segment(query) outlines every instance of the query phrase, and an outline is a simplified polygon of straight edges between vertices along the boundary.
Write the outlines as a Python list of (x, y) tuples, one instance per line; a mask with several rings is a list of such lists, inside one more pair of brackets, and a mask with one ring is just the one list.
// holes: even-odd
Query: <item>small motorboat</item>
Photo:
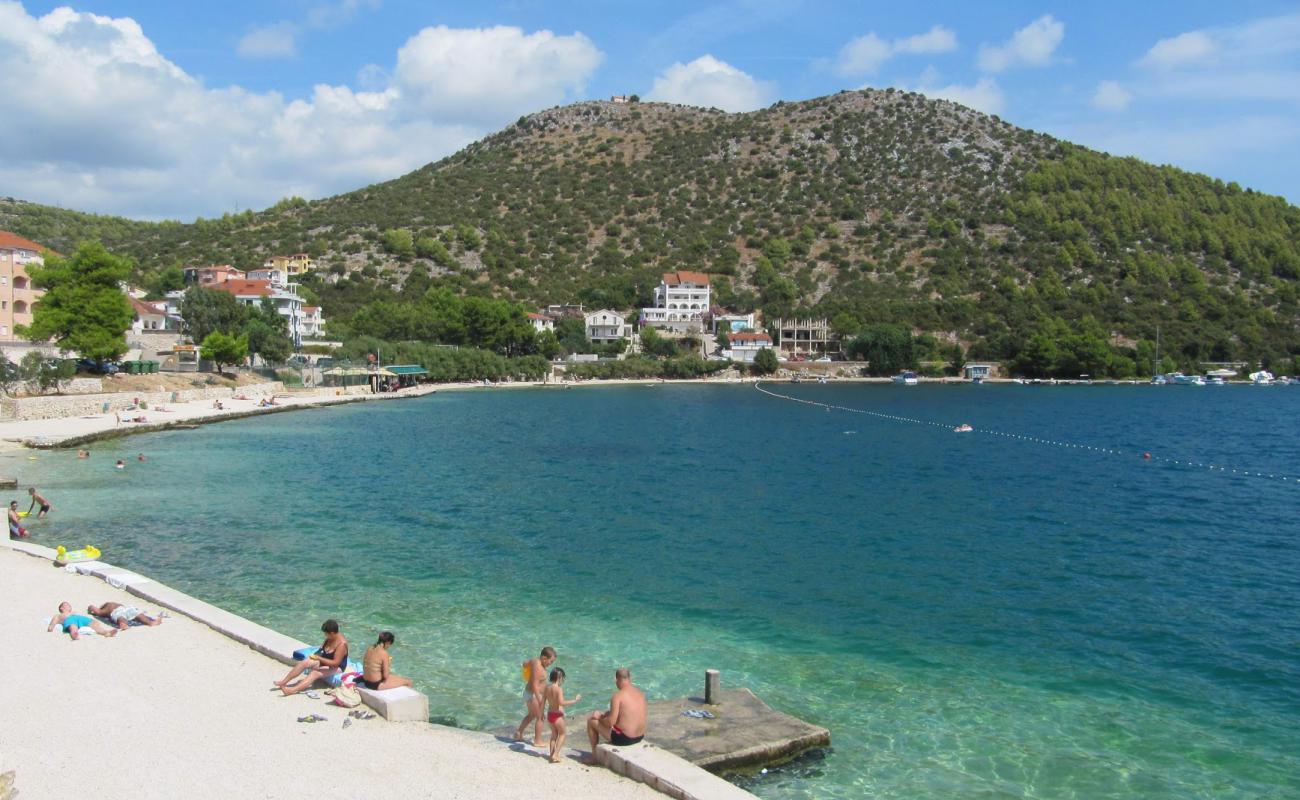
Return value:
[(896, 384), (903, 385), (914, 386), (918, 384), (918, 379), (916, 373), (911, 371), (905, 371), (892, 378), (892, 382)]
[(968, 424), (961, 424), (953, 429), (953, 432), (960, 433), (973, 432), (973, 427)]
[(1249, 377), (1254, 385), (1270, 385), (1274, 383), (1275, 379), (1273, 374), (1265, 370), (1260, 370), (1250, 374)]

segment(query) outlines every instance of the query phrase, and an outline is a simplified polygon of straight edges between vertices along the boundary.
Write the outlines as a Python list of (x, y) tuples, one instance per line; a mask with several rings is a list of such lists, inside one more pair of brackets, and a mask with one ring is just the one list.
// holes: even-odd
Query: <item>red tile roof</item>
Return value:
[(272, 295), (269, 281), (259, 280), (230, 279), (224, 282), (214, 284), (209, 288), (230, 293), (239, 296), (260, 296), (264, 297)]
[(703, 273), (690, 271), (677, 271), (663, 274), (663, 281), (668, 285), (679, 285), (683, 283), (692, 283), (696, 284), (709, 285), (709, 276)]
[(39, 253), (47, 251), (53, 254), (58, 255), (54, 251), (50, 250), (44, 246), (30, 240), (7, 231), (0, 231), (0, 249), (17, 249), (30, 250)]
[(772, 340), (769, 334), (756, 332), (738, 332), (727, 335), (730, 343), (753, 343), (764, 342), (771, 345)]
[(313, 313), (319, 310), (320, 307), (316, 306), (304, 306), (303, 310), (308, 313)]
[(537, 320), (548, 321), (553, 321), (552, 317), (539, 313), (527, 312), (527, 317), (531, 319)]
[(146, 302), (132, 296), (128, 295), (128, 299), (137, 315), (145, 315), (166, 316), (165, 310), (152, 303)]

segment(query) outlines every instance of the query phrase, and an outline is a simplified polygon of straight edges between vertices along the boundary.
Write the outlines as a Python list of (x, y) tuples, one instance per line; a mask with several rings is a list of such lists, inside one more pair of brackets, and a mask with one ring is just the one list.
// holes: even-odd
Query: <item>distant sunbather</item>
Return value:
[(109, 601), (99, 606), (91, 605), (86, 609), (88, 613), (95, 616), (107, 618), (116, 625), (119, 630), (126, 630), (131, 622), (135, 621), (150, 627), (159, 625), (162, 621), (160, 617), (153, 617), (143, 613), (140, 609), (115, 602)]
[[(326, 634), (324, 642), (314, 655), (303, 660), (293, 667), (285, 677), (274, 684), (287, 696), (310, 688), (317, 679), (330, 677), (340, 672), (347, 665), (348, 643), (340, 633), (337, 621), (328, 618), (320, 629)], [(293, 683), (300, 676), (304, 677)]]
[(101, 635), (112, 637), (118, 633), (117, 629), (111, 628), (87, 616), (73, 614), (71, 604), (65, 601), (58, 606), (59, 614), (53, 617), (47, 627), (47, 632), (53, 631), (56, 626), (61, 626), (63, 631), (70, 634), (73, 640), (79, 639), (79, 633), (81, 629), (88, 628)]

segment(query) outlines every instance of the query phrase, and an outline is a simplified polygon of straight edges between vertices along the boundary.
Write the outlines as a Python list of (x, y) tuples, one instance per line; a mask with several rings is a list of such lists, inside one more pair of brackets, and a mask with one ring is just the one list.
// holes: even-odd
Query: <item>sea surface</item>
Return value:
[(606, 702), (615, 666), (627, 665), (652, 698), (701, 693), (705, 668), (720, 668), (724, 687), (749, 687), (772, 706), (831, 729), (833, 749), (739, 782), (762, 798), (1300, 798), (1300, 387), (996, 386), (797, 386), (777, 390), (843, 407), (942, 423), (925, 425), (777, 400), (746, 386), (675, 385), (445, 392), (425, 398), (287, 413), (97, 444), (87, 461), (57, 450), (18, 463), (22, 482), (38, 484), (55, 506), (52, 518), (32, 524), (37, 543), (102, 547), (106, 558), (282, 631), (315, 642), (323, 618), (337, 617), (359, 653), (381, 628), (396, 631), (395, 670), (414, 676), (440, 722), (484, 730), (521, 718), (519, 664), (545, 644), (557, 647), (582, 713)]

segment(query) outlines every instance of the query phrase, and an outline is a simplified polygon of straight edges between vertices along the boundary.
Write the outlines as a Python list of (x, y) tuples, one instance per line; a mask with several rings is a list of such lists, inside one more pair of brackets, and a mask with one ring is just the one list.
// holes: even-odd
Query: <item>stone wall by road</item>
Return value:
[(53, 395), (19, 398), (6, 398), (0, 401), (0, 420), (28, 420), (73, 417), (104, 413), (105, 403), (109, 413), (126, 410), (135, 398), (142, 400), (152, 409), (157, 405), (196, 400), (228, 399), (239, 393), (254, 398), (286, 391), (283, 384), (277, 381), (241, 386), (236, 388), (213, 386), (172, 391), (106, 393), (71, 395)]

